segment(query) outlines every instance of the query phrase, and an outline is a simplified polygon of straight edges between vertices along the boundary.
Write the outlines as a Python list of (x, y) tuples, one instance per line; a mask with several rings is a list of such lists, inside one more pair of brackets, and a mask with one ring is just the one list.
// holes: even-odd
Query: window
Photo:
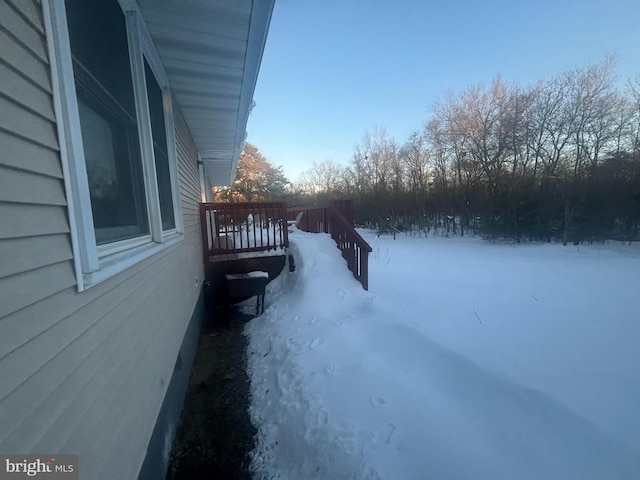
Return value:
[(144, 259), (181, 238), (175, 145), (170, 100), (166, 78), (146, 29), (142, 28), (136, 11), (124, 14), (117, 0), (86, 1), (82, 0), (46, 0), (45, 9), (55, 102), (71, 222), (79, 291), (99, 282)]
[(152, 132), (155, 161), (156, 174), (158, 181), (159, 198), (163, 230), (169, 230), (175, 228), (175, 223), (171, 185), (169, 159), (167, 152), (166, 127), (165, 126), (163, 105), (162, 92), (152, 71), (145, 58), (145, 74)]
[(117, 2), (90, 2), (74, 0), (66, 0), (67, 18), (84, 153), (96, 240), (99, 245), (148, 234), (149, 229), (139, 144), (134, 95), (130, 64), (125, 18)]
[(149, 228), (145, 202), (144, 187), (139, 160), (133, 140), (132, 131), (111, 120), (98, 108), (93, 109), (85, 103), (79, 94), (78, 104), (87, 172), (93, 217), (94, 228), (97, 244), (102, 244), (135, 237), (149, 233)]

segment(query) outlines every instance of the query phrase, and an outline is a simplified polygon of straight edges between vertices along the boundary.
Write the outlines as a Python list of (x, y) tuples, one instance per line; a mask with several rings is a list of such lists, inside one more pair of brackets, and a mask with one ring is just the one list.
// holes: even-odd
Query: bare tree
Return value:
[(306, 190), (317, 195), (330, 195), (337, 191), (353, 195), (359, 202), (358, 211), (361, 220), (383, 221), (398, 229), (401, 225), (463, 234), (468, 227), (494, 237), (553, 239), (577, 242), (612, 235), (617, 238), (640, 238), (640, 76), (630, 82), (625, 92), (616, 91), (612, 57), (599, 63), (571, 70), (524, 88), (509, 84), (498, 77), (489, 85), (474, 85), (457, 94), (449, 93), (434, 104), (431, 115), (420, 132), (415, 132), (400, 146), (382, 126), (366, 132), (355, 146), (349, 166), (336, 170), (331, 163), (316, 164), (300, 178)]
[(307, 171), (302, 172), (296, 184), (306, 194), (314, 196), (318, 201), (323, 197), (331, 197), (336, 196), (344, 191), (344, 167), (334, 161), (329, 159), (319, 163), (313, 162), (312, 166)]

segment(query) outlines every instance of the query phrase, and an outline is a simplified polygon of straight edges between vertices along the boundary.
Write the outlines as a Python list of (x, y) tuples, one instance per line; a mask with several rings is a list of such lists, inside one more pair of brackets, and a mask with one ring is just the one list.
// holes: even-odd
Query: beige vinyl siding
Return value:
[(80, 456), (80, 479), (136, 478), (170, 379), (187, 325), (199, 296), (203, 278), (198, 211), (200, 196), (196, 150), (176, 104), (174, 108), (178, 150), (180, 191), (185, 227), (184, 240), (84, 292), (77, 293), (68, 215), (53, 107), (41, 6), (29, 0), (0, 0), (0, 142), (4, 154), (0, 156), (0, 379), (0, 453), (74, 453)]
[[(11, 29), (8, 25), (9, 20), (2, 17), (3, 20), (0, 29), (0, 57), (4, 63), (14, 68), (17, 68), (19, 73), (23, 75), (28, 83), (33, 83), (45, 90), (51, 90), (51, 85), (47, 78), (49, 71), (46, 62), (31, 54), (30, 47), (15, 37), (12, 32), (15, 28)], [(21, 22), (27, 28), (33, 28), (26, 22)], [(19, 21), (13, 17), (12, 21)], [(30, 0), (25, 0), (26, 3)]]
[[(30, 53), (42, 62), (47, 62), (46, 45), (41, 40), (44, 32), (44, 28), (38, 28), (36, 23), (29, 21), (26, 13), (29, 9), (24, 9), (19, 5), (23, 2), (12, 2), (5, 0), (0, 3), (0, 18), (2, 18), (2, 29), (15, 38), (24, 48), (28, 49)], [(23, 0), (25, 4), (31, 0)]]
[(10, 133), (0, 130), (0, 146), (2, 144), (3, 154), (0, 158), (0, 165), (19, 169), (49, 177), (53, 177), (62, 179), (62, 170), (57, 149), (44, 148), (30, 141), (16, 137), (15, 134)]
[(43, 34), (45, 33), (45, 31), (42, 19), (42, 12), (39, 0), (8, 0), (7, 4), (11, 5), (16, 13), (24, 18), (25, 22), (29, 23), (34, 29)]
[[(55, 294), (75, 285), (76, 283), (74, 270), (71, 262), (62, 262), (33, 269), (8, 277), (0, 278), (0, 304), (2, 308), (0, 315), (0, 334), (4, 337), (3, 342), (12, 338), (16, 334), (11, 331), (4, 331), (3, 324), (5, 319), (4, 315), (8, 315), (51, 295)], [(3, 379), (9, 374), (3, 371), (2, 363), (4, 359), (0, 359), (0, 369)]]
[(50, 121), (56, 121), (50, 99), (50, 95), (35, 85), (24, 81), (24, 79), (19, 73), (5, 65), (0, 64), (0, 75), (3, 79), (4, 84), (3, 89), (7, 96), (20, 102), (23, 107), (38, 115), (39, 115)]
[(0, 240), (12, 238), (27, 238), (32, 236), (49, 235), (69, 232), (65, 210), (56, 206), (22, 204), (0, 203), (0, 235)]
[(48, 148), (57, 149), (58, 147), (55, 128), (52, 121), (32, 111), (26, 109), (24, 105), (20, 105), (15, 99), (8, 100), (7, 98), (0, 97), (0, 130), (3, 130)]
[[(54, 118), (48, 69), (44, 54), (46, 44), (42, 27), (38, 28), (13, 4), (0, 0), (0, 143), (3, 153), (0, 157), (0, 268), (0, 360), (6, 355), (5, 344), (10, 344), (14, 334), (3, 330), (4, 317), (46, 296), (59, 292), (76, 283), (70, 251), (69, 227)], [(50, 252), (47, 240), (51, 238), (60, 251)], [(27, 11), (31, 10), (32, 19), (35, 5), (28, 0), (23, 2)], [(50, 215), (47, 220), (43, 220), (42, 211)], [(9, 375), (2, 369), (2, 379)], [(19, 247), (24, 242), (24, 250)]]
[(64, 187), (62, 179), (47, 177), (42, 175), (10, 168), (0, 164), (0, 202), (66, 206)]
[[(179, 169), (179, 175), (180, 183), (185, 188), (181, 188), (181, 201), (183, 208), (183, 227), (186, 234), (191, 234), (200, 235), (200, 227), (199, 210), (198, 205), (201, 199), (199, 172), (197, 163), (189, 168), (184, 167)], [(189, 133), (185, 120), (178, 109), (176, 113), (174, 121), (176, 130), (180, 133), (176, 139), (176, 145), (177, 153), (179, 158), (197, 158), (197, 151)]]
[(48, 264), (55, 264), (71, 260), (73, 259), (71, 244), (68, 234), (53, 234), (19, 238), (6, 239), (0, 243), (0, 258), (12, 259), (12, 262), (4, 262), (0, 263), (0, 277), (5, 278), (14, 274), (35, 269)]

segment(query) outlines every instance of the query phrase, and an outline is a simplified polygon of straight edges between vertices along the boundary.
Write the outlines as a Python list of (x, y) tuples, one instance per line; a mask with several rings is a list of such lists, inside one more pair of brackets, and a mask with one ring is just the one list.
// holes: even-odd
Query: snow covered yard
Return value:
[(247, 324), (252, 398), (251, 416), (259, 431), (253, 469), (267, 478), (288, 479), (627, 479), (640, 477), (640, 249), (634, 245), (579, 246), (494, 244), (468, 238), (377, 237), (366, 230), (362, 234), (375, 250), (370, 256), (370, 292), (363, 292), (328, 235), (296, 232), (290, 236), (298, 270), (292, 274), (284, 273), (269, 286), (266, 313)]

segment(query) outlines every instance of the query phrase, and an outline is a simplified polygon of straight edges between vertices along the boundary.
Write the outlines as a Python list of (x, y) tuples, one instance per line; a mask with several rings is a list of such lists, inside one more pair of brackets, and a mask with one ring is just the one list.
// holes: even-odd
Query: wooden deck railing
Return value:
[(200, 214), (203, 252), (206, 266), (212, 256), (218, 255), (268, 251), (288, 247), (288, 236), (286, 220), (287, 216), (286, 202), (245, 202), (243, 203), (206, 203), (200, 204)]
[(344, 217), (350, 224), (353, 228), (354, 222), (354, 208), (352, 200), (348, 199), (343, 199), (341, 200), (335, 200), (331, 201), (330, 206), (334, 208), (344, 216)]
[(349, 222), (339, 210), (334, 207), (329, 207), (329, 232), (336, 243), (347, 263), (349, 268), (357, 279), (361, 282), (364, 290), (368, 290), (368, 254), (373, 250), (370, 246), (360, 235), (355, 229), (352, 222)]
[(368, 291), (368, 255), (372, 250), (368, 243), (355, 230), (353, 222), (353, 205), (350, 200), (333, 200), (329, 206), (312, 206), (292, 207), (288, 209), (288, 218), (292, 221), (301, 210), (303, 214), (298, 225), (298, 229), (313, 233), (329, 233), (337, 245), (356, 279), (360, 281), (364, 289)]
[(364, 289), (368, 291), (368, 254), (373, 250), (354, 228), (353, 221), (353, 205), (350, 200), (336, 200), (327, 206), (295, 207), (287, 209), (285, 202), (208, 203), (200, 204), (200, 214), (204, 262), (206, 267), (211, 263), (226, 258), (231, 254), (238, 254), (252, 252), (264, 252), (286, 248), (289, 243), (286, 219), (293, 220), (299, 212), (304, 212), (297, 228), (314, 233), (329, 233), (340, 250), (355, 278), (360, 281)]

